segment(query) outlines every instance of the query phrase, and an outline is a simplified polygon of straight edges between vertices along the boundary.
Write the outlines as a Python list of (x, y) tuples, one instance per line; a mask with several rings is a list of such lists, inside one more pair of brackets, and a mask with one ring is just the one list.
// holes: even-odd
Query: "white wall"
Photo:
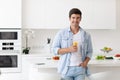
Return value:
[(113, 48), (112, 54), (113, 53), (120, 53), (120, 8), (119, 10), (120, 4), (120, 0), (116, 0), (117, 2), (116, 15), (117, 15), (116, 18), (117, 16), (116, 21), (116, 25), (117, 23), (116, 28), (115, 30), (88, 30), (91, 34), (93, 43), (94, 51), (95, 52), (101, 51), (98, 49), (100, 49), (105, 46), (109, 46), (109, 47)]
[[(110, 53), (120, 53), (120, 34), (119, 36), (120, 32), (120, 8), (119, 10), (120, 4), (120, 0), (117, 0), (117, 5), (116, 12), (117, 10), (116, 15), (117, 15), (116, 18), (117, 16), (116, 25), (117, 23), (116, 29), (105, 29), (107, 30), (103, 29), (105, 30), (101, 29), (103, 30), (98, 29), (92, 30), (86, 30), (91, 34), (92, 38), (94, 53), (103, 53), (99, 50), (105, 46), (107, 46), (113, 48), (113, 51)], [(31, 54), (33, 51), (34, 53), (36, 49), (37, 52), (40, 52), (40, 50), (43, 50), (44, 46), (47, 42), (47, 37), (49, 37), (53, 39), (55, 35), (55, 34), (59, 31), (54, 29), (46, 30), (48, 29), (43, 30), (45, 29), (41, 29), (37, 30), (39, 29), (34, 29), (34, 33), (35, 31), (34, 35), (35, 35), (33, 39), (32, 40), (31, 38), (29, 43), (31, 44), (29, 44), (31, 48)], [(23, 42), (24, 44), (24, 39)]]
[(65, 27), (65, 26), (69, 26), (69, 22), (68, 13), (71, 8), (75, 7), (80, 8), (83, 14), (83, 18), (81, 22), (81, 25), (84, 26), (85, 29), (114, 29), (115, 27), (116, 18), (115, 13), (116, 15), (115, 8), (116, 10), (115, 4), (116, 0), (83, 0), (70, 0), (72, 1), (66, 0), (23, 0), (23, 24), (23, 28), (29, 28), (29, 27), (33, 28), (37, 28), (39, 27), (43, 29), (46, 28), (57, 29), (61, 29)]

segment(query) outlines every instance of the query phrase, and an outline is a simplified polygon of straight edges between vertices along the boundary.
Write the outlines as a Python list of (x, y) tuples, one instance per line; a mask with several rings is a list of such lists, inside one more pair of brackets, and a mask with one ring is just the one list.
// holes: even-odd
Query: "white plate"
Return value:
[(120, 60), (120, 57), (112, 57), (116, 60)]

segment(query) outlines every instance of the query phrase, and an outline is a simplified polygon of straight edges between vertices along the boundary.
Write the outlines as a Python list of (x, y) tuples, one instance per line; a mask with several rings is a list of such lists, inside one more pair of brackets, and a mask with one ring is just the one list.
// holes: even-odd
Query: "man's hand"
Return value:
[(86, 68), (87, 67), (87, 63), (85, 62), (82, 63), (78, 66), (83, 66), (81, 67)]
[(58, 54), (64, 54), (72, 52), (77, 52), (78, 49), (77, 46), (71, 46), (67, 48), (62, 48), (58, 50)]
[(84, 61), (82, 62), (84, 63), (79, 64), (79, 66), (83, 66), (81, 67), (86, 68), (90, 59), (89, 57), (86, 57)]
[(70, 52), (77, 52), (78, 49), (77, 46), (70, 46), (69, 49)]

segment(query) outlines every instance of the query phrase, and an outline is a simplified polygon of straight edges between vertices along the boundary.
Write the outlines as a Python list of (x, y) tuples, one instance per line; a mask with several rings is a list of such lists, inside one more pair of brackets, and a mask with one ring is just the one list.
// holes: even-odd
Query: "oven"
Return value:
[(8, 72), (6, 73), (11, 72), (21, 72), (21, 64), (22, 66), (21, 61), (21, 29), (0, 29), (0, 70), (3, 74), (3, 72)]
[(3, 73), (10, 73), (17, 72), (21, 72), (21, 55), (19, 54), (14, 53), (11, 53), (7, 54), (0, 54), (0, 72)]

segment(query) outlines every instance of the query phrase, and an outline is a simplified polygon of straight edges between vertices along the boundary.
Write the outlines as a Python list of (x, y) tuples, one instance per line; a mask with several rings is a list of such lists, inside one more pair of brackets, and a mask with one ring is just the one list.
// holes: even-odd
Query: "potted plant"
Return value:
[(23, 50), (23, 53), (28, 54), (29, 54), (30, 47), (28, 47), (28, 45), (29, 41), (28, 41), (31, 35), (33, 38), (33, 33), (35, 33), (31, 30), (26, 30), (25, 33), (25, 44), (26, 42), (25, 47)]
[(30, 47), (26, 47), (28, 48), (23, 49), (23, 53), (28, 54), (29, 54)]

